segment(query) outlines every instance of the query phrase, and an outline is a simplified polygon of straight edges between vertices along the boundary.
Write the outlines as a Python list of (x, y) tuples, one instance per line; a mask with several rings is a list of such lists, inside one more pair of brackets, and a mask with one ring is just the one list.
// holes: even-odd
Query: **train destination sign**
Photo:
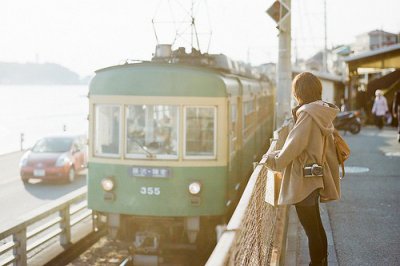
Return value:
[(166, 178), (171, 177), (172, 173), (172, 172), (170, 168), (150, 167), (134, 166), (129, 169), (129, 172), (130, 176), (137, 177), (147, 177), (162, 178)]

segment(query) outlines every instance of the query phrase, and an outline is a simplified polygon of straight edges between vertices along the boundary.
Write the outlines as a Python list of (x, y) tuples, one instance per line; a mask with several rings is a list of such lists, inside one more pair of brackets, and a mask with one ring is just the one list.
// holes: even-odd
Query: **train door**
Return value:
[(247, 178), (251, 175), (253, 168), (253, 162), (257, 160), (256, 133), (256, 128), (257, 124), (256, 117), (256, 106), (255, 101), (256, 99), (254, 94), (255, 92), (254, 87), (249, 80), (243, 80), (243, 94), (242, 98), (243, 106), (241, 121), (242, 119), (242, 154), (243, 158), (242, 163), (243, 164), (242, 173), (243, 179), (247, 180)]
[[(228, 165), (229, 176), (228, 187), (228, 196), (230, 204), (235, 207), (245, 186), (244, 178), (242, 174), (243, 170), (242, 137), (242, 92), (243, 90), (241, 80), (237, 77), (233, 77), (232, 84), (228, 87), (230, 88), (228, 102), (227, 101), (228, 109), (228, 115), (227, 119), (228, 123), (229, 139), (228, 144), (228, 156), (229, 160)], [(233, 211), (234, 209), (229, 210)]]
[[(228, 114), (229, 146), (229, 179), (228, 196), (231, 201), (236, 201), (241, 187), (242, 186), (240, 174), (242, 170), (242, 165), (241, 161), (242, 159), (240, 147), (240, 142), (241, 140), (239, 128), (240, 128), (239, 120), (240, 106), (240, 96), (233, 96), (228, 102)], [(237, 202), (231, 202), (235, 205)]]

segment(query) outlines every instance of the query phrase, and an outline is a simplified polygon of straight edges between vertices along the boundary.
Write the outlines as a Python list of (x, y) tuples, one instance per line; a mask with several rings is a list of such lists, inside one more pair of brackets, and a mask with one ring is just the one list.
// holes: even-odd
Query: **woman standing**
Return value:
[(383, 95), (382, 91), (380, 90), (376, 90), (375, 93), (376, 96), (374, 102), (372, 109), (372, 112), (375, 116), (376, 124), (379, 129), (382, 129), (384, 125), (384, 118), (386, 114), (388, 111), (388, 106), (386, 98)]
[(340, 199), (339, 170), (335, 147), (332, 134), (334, 130), (332, 122), (339, 110), (335, 105), (321, 101), (322, 87), (320, 80), (308, 71), (296, 76), (292, 84), (292, 92), (299, 105), (292, 110), (295, 123), (288, 136), (281, 150), (265, 154), (263, 157), (267, 158), (266, 165), (270, 169), (283, 172), (282, 184), (278, 204), (282, 205), (289, 204), (294, 204), (300, 221), (307, 235), (311, 261), (310, 265), (327, 265), (327, 239), (320, 215), (319, 201), (324, 202)]

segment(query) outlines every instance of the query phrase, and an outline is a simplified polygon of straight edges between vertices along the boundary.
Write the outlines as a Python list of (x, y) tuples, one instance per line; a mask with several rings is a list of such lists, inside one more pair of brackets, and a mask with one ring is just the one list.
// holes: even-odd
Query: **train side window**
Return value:
[(244, 102), (243, 105), (243, 127), (246, 132), (255, 122), (254, 120), (255, 116), (255, 107), (254, 100), (249, 100), (251, 101)]
[(94, 152), (95, 156), (119, 157), (120, 153), (120, 142), (121, 122), (121, 110), (120, 106), (116, 105), (96, 105), (95, 110), (95, 135)]
[(269, 104), (268, 100), (266, 96), (262, 96), (257, 99), (257, 105), (258, 121), (261, 122), (261, 121), (266, 120), (267, 116), (267, 112), (268, 104)]
[(184, 157), (188, 159), (215, 159), (216, 157), (216, 107), (185, 107), (185, 119), (184, 117), (185, 125), (185, 130), (184, 137), (185, 135), (184, 146)]

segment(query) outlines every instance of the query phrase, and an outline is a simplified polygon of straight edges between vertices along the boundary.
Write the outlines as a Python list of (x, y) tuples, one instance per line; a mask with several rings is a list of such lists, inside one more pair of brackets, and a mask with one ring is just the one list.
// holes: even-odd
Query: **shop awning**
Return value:
[(355, 72), (359, 68), (378, 68), (382, 69), (389, 68), (393, 68), (400, 69), (400, 44), (397, 44), (379, 49), (358, 54), (353, 56), (345, 57), (344, 60), (348, 65), (349, 73)]

